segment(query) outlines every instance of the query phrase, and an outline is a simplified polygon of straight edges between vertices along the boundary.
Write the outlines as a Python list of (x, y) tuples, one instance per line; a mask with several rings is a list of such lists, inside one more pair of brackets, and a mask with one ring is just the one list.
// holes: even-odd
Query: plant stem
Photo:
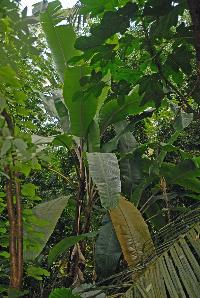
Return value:
[(6, 182), (6, 190), (7, 208), (8, 212), (9, 228), (9, 243), (10, 263), (10, 283), (9, 287), (12, 289), (18, 288), (18, 264), (17, 257), (16, 236), (16, 222), (14, 206), (13, 200), (12, 181), (12, 177), (11, 172), (8, 166), (6, 166), (5, 169), (6, 174), (11, 178)]

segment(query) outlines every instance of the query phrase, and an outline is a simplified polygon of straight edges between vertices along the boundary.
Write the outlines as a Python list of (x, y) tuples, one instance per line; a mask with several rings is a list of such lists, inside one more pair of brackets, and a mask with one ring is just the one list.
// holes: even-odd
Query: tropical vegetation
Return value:
[(0, 297), (7, 297), (136, 297), (185, 297), (198, 298), (200, 289), (200, 271), (199, 267), (200, 247), (200, 127), (200, 4), (198, 0), (98, 0), (80, 0), (72, 9), (63, 9), (59, 0), (49, 1), (44, 0), (34, 5), (31, 17), (27, 13), (27, 7), (22, 11), (19, 0), (1, 0), (0, 5), (0, 231)]

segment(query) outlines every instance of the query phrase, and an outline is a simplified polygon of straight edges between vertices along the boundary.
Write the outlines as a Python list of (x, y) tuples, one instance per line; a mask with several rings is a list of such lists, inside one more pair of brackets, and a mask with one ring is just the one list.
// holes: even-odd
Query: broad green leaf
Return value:
[(0, 68), (0, 78), (1, 82), (17, 88), (21, 87), (20, 83), (17, 77), (15, 72), (11, 67), (10, 65), (6, 65), (8, 66), (4, 66)]
[(36, 218), (36, 222), (31, 226), (32, 231), (31, 234), (26, 223), (24, 225), (24, 241), (25, 239), (24, 256), (25, 260), (34, 260), (42, 251), (55, 228), (56, 224), (68, 202), (68, 197), (62, 197), (60, 198), (41, 203), (32, 209), (33, 214)]
[(96, 24), (95, 26), (91, 27), (90, 32), (91, 34), (88, 36), (82, 36), (77, 39), (75, 46), (77, 49), (86, 50), (92, 49), (100, 45), (105, 42), (105, 40), (113, 36), (115, 33), (120, 32), (121, 34), (125, 33), (126, 29), (128, 28), (130, 24), (129, 21), (130, 17), (134, 16), (135, 12), (137, 11), (137, 7), (136, 3), (134, 3), (128, 2), (124, 7), (120, 8), (116, 11), (107, 11), (104, 13), (100, 24)]
[(163, 35), (166, 37), (170, 37), (171, 33), (170, 29), (172, 26), (176, 26), (178, 20), (179, 10), (179, 5), (175, 6), (174, 7), (169, 13), (165, 15), (160, 17), (158, 22), (153, 26), (152, 26), (154, 30), (152, 30), (152, 35), (156, 37), (162, 37)]
[[(142, 171), (142, 165), (141, 158), (138, 156), (135, 157), (127, 155), (119, 161), (121, 179), (122, 187), (122, 192), (130, 197), (132, 196), (133, 188), (134, 190), (135, 186), (139, 184), (143, 174)], [(114, 125), (115, 130), (118, 137), (118, 148), (119, 152), (123, 155), (135, 150), (138, 146), (138, 144), (135, 138), (131, 132), (130, 131), (126, 131), (126, 128), (128, 124), (126, 120), (124, 120)]]
[(163, 148), (162, 149), (158, 157), (157, 158), (157, 164), (161, 165), (165, 158), (167, 154), (168, 150), (167, 151), (167, 146), (170, 146), (171, 145), (176, 141), (180, 134), (180, 130), (176, 130), (178, 131), (174, 131), (176, 132), (172, 134), (172, 135), (167, 142), (165, 147)]
[(61, 134), (59, 135), (58, 135), (54, 138), (53, 143), (54, 145), (59, 146), (63, 146), (67, 148), (72, 146), (73, 142), (73, 137), (71, 135), (65, 134)]
[(100, 197), (101, 203), (104, 208), (109, 209), (116, 207), (118, 203), (120, 197), (121, 187), (120, 174), (117, 157), (111, 153), (87, 153), (87, 157), (89, 165), (89, 172), (94, 182), (97, 186)]
[(49, 298), (79, 298), (82, 297), (76, 294), (73, 294), (71, 289), (67, 288), (57, 288), (53, 290), (50, 295)]
[[(2, 110), (6, 107), (6, 103), (7, 104), (5, 99), (1, 97), (0, 98), (0, 111), (4, 111)], [(5, 121), (3, 117), (1, 116), (0, 118), (1, 122), (0, 123), (0, 127), (2, 128)]]
[(38, 187), (35, 185), (31, 183), (26, 183), (22, 185), (21, 191), (22, 195), (26, 196), (30, 197), (28, 196), (33, 196), (33, 197), (35, 196), (35, 192)]
[(163, 98), (164, 98), (165, 94), (164, 94), (162, 81), (160, 79), (159, 75), (156, 73), (154, 73), (150, 75), (144, 75), (140, 78), (139, 83), (140, 87), (139, 89), (139, 93), (144, 96), (143, 97), (141, 104), (148, 104), (148, 107), (154, 107), (154, 105), (157, 107), (159, 107)]
[(174, 72), (176, 73), (180, 71), (180, 69), (187, 75), (191, 74), (192, 68), (191, 64), (192, 54), (190, 46), (182, 45), (178, 47), (175, 47), (173, 52), (168, 56), (166, 63), (167, 64), (171, 67)]
[(63, 239), (55, 245), (51, 249), (48, 256), (48, 266), (51, 266), (57, 259), (61, 254), (65, 252), (70, 248), (76, 244), (80, 241), (83, 240), (88, 237), (93, 237), (97, 234), (95, 233), (87, 233), (85, 234), (84, 234), (76, 236), (70, 236)]
[(34, 279), (39, 280), (43, 280), (44, 275), (45, 276), (49, 277), (50, 275), (50, 273), (45, 269), (40, 267), (32, 266), (28, 266), (27, 271), (27, 276), (33, 277)]
[(92, 94), (85, 95), (82, 87), (80, 83), (80, 79), (90, 73), (89, 67), (77, 66), (72, 68), (68, 68), (65, 73), (64, 93), (64, 97), (65, 103), (69, 111), (71, 129), (71, 133), (76, 136), (86, 136), (87, 131), (90, 124), (95, 115), (98, 103), (98, 99)]
[(109, 216), (105, 214), (102, 224), (96, 243), (95, 256), (95, 263), (96, 271), (98, 278), (104, 278), (109, 276), (115, 273), (119, 262), (120, 257), (122, 253), (120, 245), (115, 233), (112, 223)]
[[(99, 96), (97, 108), (97, 118), (99, 115), (99, 111), (100, 113), (101, 108), (103, 105), (105, 100), (106, 100), (108, 93), (110, 89), (110, 86), (105, 86), (102, 90), (101, 95)], [(110, 80), (110, 73), (109, 73), (101, 80), (103, 81), (107, 80), (105, 79)]]
[(186, 113), (182, 111), (181, 111), (180, 115), (177, 118), (174, 124), (174, 128), (179, 131), (183, 130), (184, 129), (189, 126), (193, 119), (193, 113)]
[(179, 163), (180, 164), (175, 165), (171, 163), (163, 163), (160, 170), (160, 174), (165, 177), (169, 184), (176, 184), (180, 185), (189, 190), (191, 190), (195, 192), (200, 193), (200, 185), (199, 181), (200, 175), (200, 171), (196, 166), (193, 160), (185, 160)]
[[(151, 241), (151, 236), (147, 226), (141, 214), (137, 208), (131, 203), (124, 198), (120, 198), (119, 206), (115, 208), (110, 210), (110, 215), (118, 240), (119, 240), (124, 257), (130, 267), (134, 267), (137, 264), (143, 260), (144, 254), (144, 249), (145, 243)], [(153, 252), (153, 243), (152, 241), (149, 247), (150, 251), (147, 253)]]
[(142, 96), (138, 94), (138, 86), (136, 86), (128, 96), (126, 96), (124, 101), (120, 106), (116, 100), (112, 100), (108, 102), (103, 105), (99, 115), (100, 119), (100, 124), (102, 132), (103, 131), (110, 125), (120, 121), (124, 120), (126, 116), (131, 115), (135, 115), (145, 110), (146, 106), (141, 106), (141, 104)]
[(128, 125), (127, 121), (126, 120), (116, 123), (114, 126), (116, 132), (116, 136), (112, 139), (103, 145), (101, 151), (104, 152), (111, 152), (117, 149), (117, 147), (119, 148), (120, 152), (129, 153), (127, 152), (132, 151), (137, 147), (137, 143), (132, 133), (126, 129)]
[(62, 81), (64, 81), (64, 73), (67, 66), (68, 60), (78, 53), (74, 48), (74, 45), (76, 37), (75, 33), (71, 25), (59, 25), (60, 21), (62, 20), (59, 16), (60, 9), (62, 8), (60, 2), (56, 0), (48, 4), (48, 6), (45, 12), (41, 13), (40, 18), (42, 25), (43, 30), (46, 36), (47, 41), (52, 53), (58, 72)]
[(8, 139), (6, 139), (3, 143), (2, 147), (1, 148), (1, 156), (5, 155), (10, 149), (11, 149), (12, 145), (11, 141)]
[(24, 140), (17, 138), (13, 140), (13, 142), (15, 146), (19, 151), (20, 153), (21, 151), (22, 155), (27, 148), (27, 144)]
[(1, 251), (0, 253), (0, 257), (2, 257), (7, 259), (11, 256), (10, 255), (7, 251)]
[(126, 128), (128, 124), (126, 120), (124, 120), (114, 125), (116, 133), (119, 135), (119, 148), (120, 152), (127, 153), (132, 151), (137, 148), (138, 144), (135, 138), (131, 132), (130, 131), (126, 131)]

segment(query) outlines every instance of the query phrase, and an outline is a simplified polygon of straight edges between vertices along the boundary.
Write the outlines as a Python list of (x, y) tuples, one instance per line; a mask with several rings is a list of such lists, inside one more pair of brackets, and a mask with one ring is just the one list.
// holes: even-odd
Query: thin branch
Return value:
[(56, 173), (57, 175), (61, 177), (69, 183), (72, 187), (73, 189), (74, 187), (74, 185), (72, 181), (67, 177), (58, 171), (52, 168), (53, 167), (48, 167), (49, 170)]

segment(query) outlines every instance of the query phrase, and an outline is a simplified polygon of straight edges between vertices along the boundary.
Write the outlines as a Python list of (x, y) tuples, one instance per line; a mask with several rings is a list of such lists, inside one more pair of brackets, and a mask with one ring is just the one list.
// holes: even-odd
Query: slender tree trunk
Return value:
[[(19, 173), (14, 173), (10, 166), (6, 165), (4, 169), (7, 176), (9, 177), (6, 182), (6, 194), (8, 215), (9, 227), (9, 242), (10, 264), (10, 276), (9, 293), (9, 297), (17, 297), (17, 292), (21, 289), (23, 277), (23, 221), (22, 214), (21, 193), (20, 186)], [(5, 119), (8, 127), (12, 136), (14, 136), (14, 127), (12, 119), (5, 109), (3, 110), (2, 115)], [(14, 166), (14, 156), (12, 156), (13, 162)]]
[[(10, 286), (9, 284), (10, 291), (14, 290), (18, 291), (21, 288), (23, 276), (23, 231), (22, 214), (22, 210), (20, 192), (20, 184), (18, 180), (19, 178), (17, 173), (14, 178), (12, 172), (9, 167), (10, 166), (6, 166), (5, 169), (6, 174), (11, 178), (6, 181), (6, 193), (7, 205), (9, 225), (9, 242), (10, 264)], [(16, 200), (16, 204), (14, 204), (14, 193)]]

